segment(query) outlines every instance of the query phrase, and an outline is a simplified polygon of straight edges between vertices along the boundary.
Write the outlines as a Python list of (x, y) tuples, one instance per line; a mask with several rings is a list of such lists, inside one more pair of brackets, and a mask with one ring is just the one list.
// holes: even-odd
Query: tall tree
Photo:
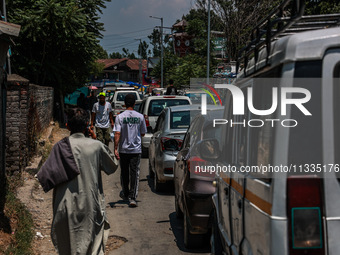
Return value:
[(160, 57), (161, 53), (161, 35), (159, 30), (157, 29), (153, 29), (153, 32), (148, 37), (150, 41), (150, 43), (153, 47), (152, 51), (153, 55), (153, 57)]
[(145, 41), (141, 41), (138, 47), (138, 55), (141, 56), (142, 59), (147, 59), (148, 55), (148, 51), (147, 51), (149, 46)]
[[(239, 50), (244, 46), (248, 39), (250, 34), (251, 28), (259, 22), (263, 18), (268, 14), (271, 9), (278, 4), (282, 0), (265, 0), (261, 1), (255, 0), (212, 0), (212, 7), (215, 13), (223, 20), (224, 26), (224, 30), (227, 40), (226, 49), (229, 60), (236, 60), (238, 55)], [(196, 0), (200, 3), (205, 2), (204, 0)]]
[(123, 58), (122, 54), (118, 52), (114, 52), (110, 54), (109, 57), (109, 58), (114, 59), (119, 59)]
[(16, 41), (16, 46), (13, 47), (12, 68), (15, 72), (27, 78), (32, 82), (41, 85), (53, 86), (56, 92), (62, 95), (73, 90), (77, 87), (81, 86), (85, 83), (99, 53), (98, 48), (101, 31), (103, 31), (103, 24), (98, 21), (98, 14), (104, 6), (106, 0), (93, 0), (89, 1), (67, 0), (10, 0), (7, 5), (9, 21), (22, 25), (20, 36)]

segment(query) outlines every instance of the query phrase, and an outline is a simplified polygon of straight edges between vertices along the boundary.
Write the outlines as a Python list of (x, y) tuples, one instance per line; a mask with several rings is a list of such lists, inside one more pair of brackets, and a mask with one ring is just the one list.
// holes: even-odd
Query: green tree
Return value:
[(109, 57), (109, 58), (114, 59), (119, 59), (123, 58), (122, 54), (118, 52), (114, 52), (110, 54)]
[(16, 40), (16, 44), (12, 49), (13, 54), (12, 61), (12, 70), (18, 74), (28, 79), (32, 82), (40, 85), (53, 86), (61, 101), (65, 93), (71, 92), (85, 83), (94, 65), (95, 60), (104, 52), (99, 49), (99, 39), (104, 26), (99, 21), (98, 13), (101, 13), (101, 8), (105, 7), (106, 0), (91, 0), (87, 1), (67, 0), (9, 0), (7, 7), (9, 21), (21, 25), (21, 31), (19, 36)]
[(130, 54), (129, 49), (125, 48), (122, 48), (123, 54), (122, 53), (123, 58), (136, 59), (136, 57), (134, 53), (133, 52), (131, 53)]
[[(261, 1), (253, 0), (212, 0), (212, 8), (217, 15), (222, 19), (223, 23), (223, 30), (225, 33), (227, 40), (226, 50), (229, 60), (236, 60), (238, 56), (238, 53), (248, 40), (250, 33), (251, 29), (262, 19), (266, 16), (273, 7), (277, 6), (281, 0), (265, 0)], [(200, 2), (202, 0), (197, 0)]]
[(161, 53), (161, 35), (159, 30), (157, 29), (153, 29), (153, 31), (148, 37), (153, 48), (152, 49), (153, 57), (160, 57)]
[(148, 51), (147, 51), (149, 46), (145, 41), (141, 41), (138, 47), (138, 55), (142, 57), (142, 59), (147, 59), (148, 55)]
[(305, 15), (312, 15), (325, 14), (340, 13), (340, 2), (337, 0), (326, 0), (320, 1), (322, 0), (313, 1), (309, 0), (311, 1), (307, 1), (306, 4)]

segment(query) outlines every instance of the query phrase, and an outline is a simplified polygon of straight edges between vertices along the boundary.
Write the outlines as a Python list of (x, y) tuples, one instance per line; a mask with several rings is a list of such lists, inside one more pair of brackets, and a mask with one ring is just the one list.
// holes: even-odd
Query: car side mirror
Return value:
[(154, 131), (152, 127), (150, 126), (148, 126), (147, 129), (147, 133), (154, 133)]
[(112, 108), (115, 108), (115, 103), (113, 101), (111, 104)]
[(165, 141), (163, 145), (165, 150), (170, 151), (177, 151), (179, 150), (179, 146), (178, 142), (174, 139), (170, 139), (170, 140)]
[(216, 139), (205, 139), (201, 141), (200, 141), (196, 144), (196, 148), (200, 158), (201, 158), (207, 161), (210, 161), (219, 159), (221, 156), (221, 152), (219, 149), (219, 141)]

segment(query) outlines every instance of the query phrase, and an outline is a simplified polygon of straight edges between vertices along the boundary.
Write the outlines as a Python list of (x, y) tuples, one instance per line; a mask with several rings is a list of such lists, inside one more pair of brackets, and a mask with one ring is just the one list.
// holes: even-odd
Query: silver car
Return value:
[(162, 111), (166, 107), (180, 105), (187, 105), (191, 104), (189, 97), (183, 96), (149, 96), (143, 100), (139, 108), (139, 112), (144, 115), (145, 120), (148, 131), (142, 139), (142, 146), (143, 156), (147, 155), (149, 146), (152, 135), (152, 130), (155, 128), (158, 117)]
[(151, 137), (149, 149), (149, 173), (150, 177), (154, 177), (154, 190), (157, 191), (161, 190), (162, 183), (173, 179), (173, 166), (178, 152), (178, 148), (181, 146), (185, 134), (190, 124), (191, 119), (200, 112), (200, 105), (185, 105), (179, 106), (168, 107), (163, 110), (159, 116), (154, 132), (153, 136)]

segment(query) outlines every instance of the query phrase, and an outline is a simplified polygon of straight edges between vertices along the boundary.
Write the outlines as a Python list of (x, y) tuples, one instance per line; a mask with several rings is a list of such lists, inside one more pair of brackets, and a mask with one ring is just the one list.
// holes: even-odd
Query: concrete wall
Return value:
[(7, 79), (7, 96), (6, 129), (6, 171), (8, 175), (11, 175), (21, 171), (25, 167), (26, 167), (30, 159), (35, 152), (38, 139), (42, 131), (48, 127), (53, 116), (53, 88), (49, 87), (44, 87), (30, 84), (28, 80), (17, 75), (9, 75)]

